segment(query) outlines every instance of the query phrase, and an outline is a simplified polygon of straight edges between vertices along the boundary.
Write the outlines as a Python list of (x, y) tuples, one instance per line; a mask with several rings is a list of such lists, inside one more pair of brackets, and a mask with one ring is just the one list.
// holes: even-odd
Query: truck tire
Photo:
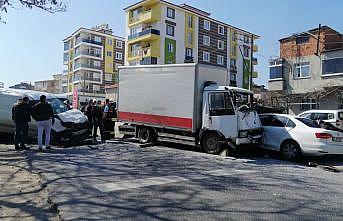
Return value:
[(223, 146), (221, 141), (222, 141), (221, 137), (217, 134), (212, 132), (205, 134), (202, 140), (202, 145), (201, 145), (204, 152), (211, 154), (219, 154), (222, 149), (222, 145)]
[(156, 140), (156, 135), (153, 129), (146, 127), (139, 127), (138, 129), (138, 133), (137, 133), (139, 141), (141, 144), (145, 144), (153, 142), (157, 141)]

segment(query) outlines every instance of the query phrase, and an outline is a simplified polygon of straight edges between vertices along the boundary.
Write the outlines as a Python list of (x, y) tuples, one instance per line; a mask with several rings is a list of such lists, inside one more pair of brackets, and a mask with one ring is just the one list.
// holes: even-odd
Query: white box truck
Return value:
[(261, 143), (262, 137), (262, 130), (258, 114), (250, 108), (253, 94), (249, 91), (244, 89), (226, 86), (227, 82), (227, 70), (217, 66), (191, 64), (135, 66), (124, 66), (119, 68), (119, 84), (118, 111), (119, 121), (125, 123), (118, 130), (125, 135), (136, 136), (142, 144), (158, 140), (177, 141), (199, 145), (206, 153), (219, 153), (225, 143), (233, 147), (243, 144)]

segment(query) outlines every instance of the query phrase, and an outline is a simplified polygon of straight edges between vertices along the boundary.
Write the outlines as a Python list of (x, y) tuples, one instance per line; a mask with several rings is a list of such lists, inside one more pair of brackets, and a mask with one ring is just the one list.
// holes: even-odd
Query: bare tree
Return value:
[(8, 8), (15, 8), (19, 6), (20, 6), (31, 9), (36, 8), (43, 10), (50, 13), (62, 12), (66, 10), (66, 6), (63, 0), (0, 0), (0, 22), (4, 22), (2, 18), (2, 14), (8, 12)]

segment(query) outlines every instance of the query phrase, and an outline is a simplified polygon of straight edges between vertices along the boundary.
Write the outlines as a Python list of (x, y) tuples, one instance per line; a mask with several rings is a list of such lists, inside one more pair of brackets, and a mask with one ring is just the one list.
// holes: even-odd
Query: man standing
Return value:
[(39, 151), (43, 151), (43, 147), (42, 140), (43, 132), (45, 132), (45, 145), (46, 149), (51, 149), (50, 144), (50, 136), (52, 124), (54, 123), (54, 115), (53, 110), (50, 104), (46, 102), (46, 96), (41, 94), (40, 98), (40, 102), (36, 104), (33, 108), (32, 113), (33, 118), (35, 119), (37, 123), (38, 135), (38, 141)]
[(28, 133), (29, 126), (28, 123), (31, 122), (30, 112), (29, 99), (28, 97), (25, 97), (17, 103), (12, 107), (12, 119), (15, 123), (15, 127), (16, 129), (14, 142), (16, 151), (17, 150), (26, 149), (29, 149), (25, 146)]
[(93, 101), (91, 100), (89, 100), (87, 105), (84, 107), (82, 112), (87, 116), (88, 120), (88, 125), (90, 130), (92, 130), (93, 126), (92, 111)]
[(94, 101), (94, 105), (92, 106), (92, 110), (93, 128), (93, 139), (94, 143), (97, 143), (97, 138), (96, 140), (97, 134), (97, 130), (99, 127), (101, 139), (103, 142), (104, 137), (103, 132), (103, 124), (102, 119), (103, 121), (103, 107), (101, 101), (99, 100), (98, 102)]

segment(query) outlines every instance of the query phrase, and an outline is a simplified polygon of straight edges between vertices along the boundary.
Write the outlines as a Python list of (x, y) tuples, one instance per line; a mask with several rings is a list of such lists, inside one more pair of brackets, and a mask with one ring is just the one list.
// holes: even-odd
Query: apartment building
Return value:
[(280, 56), (270, 60), (270, 67), (269, 90), (274, 92), (280, 100), (286, 103), (289, 108), (290, 113), (296, 114), (309, 109), (332, 109), (343, 108), (343, 35), (337, 31), (327, 26), (322, 27), (309, 30), (302, 33), (296, 34), (280, 39)]
[(34, 90), (39, 91), (45, 92), (58, 94), (67, 93), (67, 81), (68, 77), (67, 75), (59, 74), (54, 74), (53, 77), (54, 78), (50, 80), (46, 80), (36, 81), (34, 84)]
[(63, 40), (64, 44), (64, 50), (63, 61), (65, 66), (67, 67), (64, 72), (68, 76), (67, 81), (67, 94), (71, 96), (75, 88), (77, 89), (80, 103), (92, 99), (104, 99), (106, 96), (105, 88), (116, 83), (117, 79), (117, 74), (118, 66), (124, 65), (125, 39), (114, 35), (112, 31), (107, 24), (97, 26), (91, 29), (81, 28)]
[(178, 5), (162, 0), (144, 0), (125, 8), (127, 25), (126, 34), (127, 44), (125, 56), (126, 58), (126, 65), (149, 65), (158, 64), (199, 63), (224, 67), (228, 72), (229, 85), (241, 87), (249, 88), (252, 81), (252, 77), (257, 77), (257, 72), (253, 72), (253, 66), (257, 64), (257, 59), (253, 57), (253, 52), (257, 52), (257, 47), (254, 42), (259, 36), (220, 21), (211, 18), (209, 13), (185, 4)]

